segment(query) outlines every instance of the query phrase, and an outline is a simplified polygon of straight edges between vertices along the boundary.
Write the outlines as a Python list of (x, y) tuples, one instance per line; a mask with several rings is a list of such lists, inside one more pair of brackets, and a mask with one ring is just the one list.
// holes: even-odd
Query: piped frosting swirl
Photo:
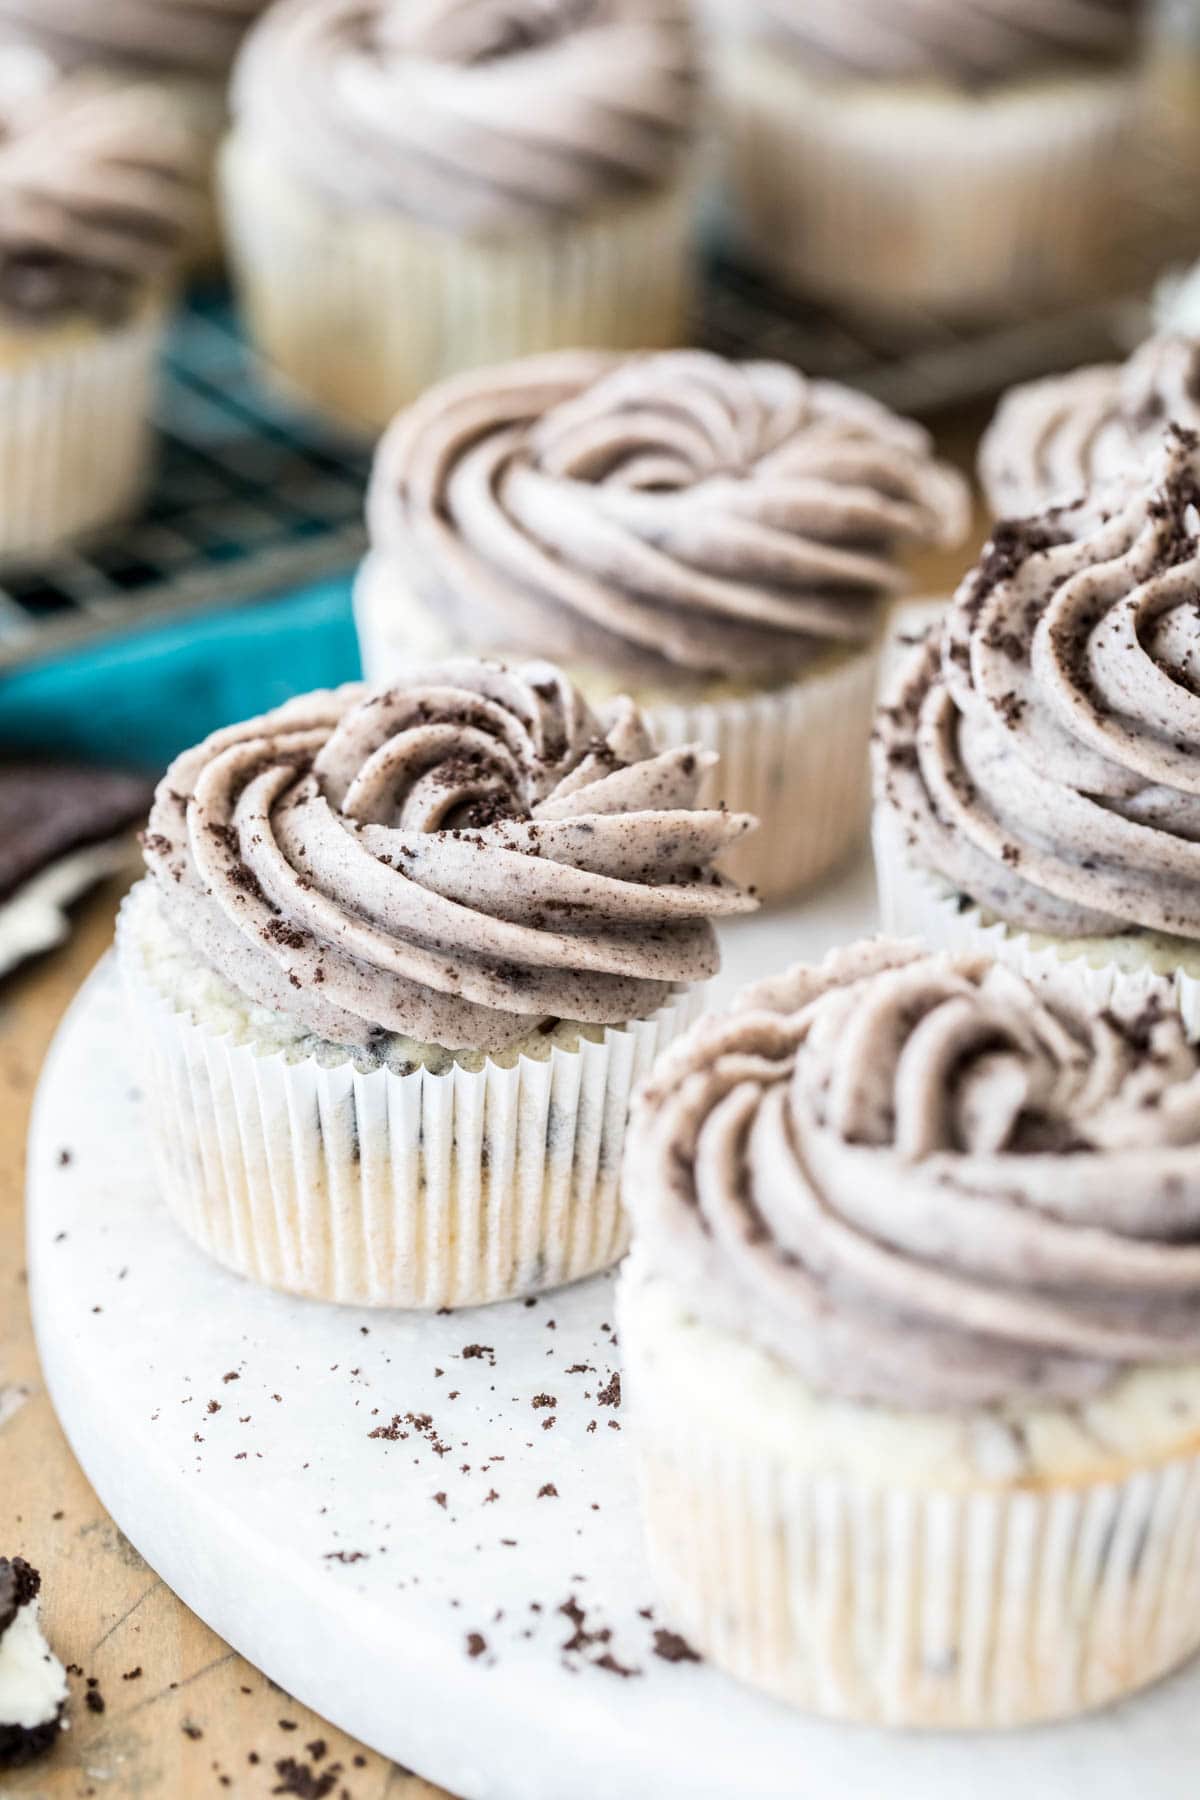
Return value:
[(655, 754), (635, 707), (622, 700), (601, 720), (553, 666), (463, 662), (431, 667), (384, 691), (354, 686), (312, 695), (211, 738), (173, 763), (157, 793), (144, 848), (167, 921), (197, 956), (258, 1004), (302, 1022), (317, 1038), (356, 1046), (385, 1031), (449, 1049), (499, 1050), (551, 1019), (613, 1025), (654, 1012), (677, 984), (705, 979), (719, 966), (712, 920), (751, 910), (754, 903), (710, 866), (754, 821), (696, 805), (700, 784), (714, 757), (692, 748)]
[(39, 53), (10, 48), (0, 71), (0, 311), (25, 322), (81, 311), (107, 322), (121, 318), (167, 275), (200, 212), (194, 143), (165, 93), (151, 86), (127, 86), (101, 76), (60, 76)]
[(643, 1263), (682, 1292), (700, 1318), (755, 1340), (822, 1393), (919, 1409), (1083, 1399), (1132, 1363), (1200, 1361), (1200, 1064), (1175, 1015), (1150, 1008), (1135, 1020), (1082, 1012), (987, 959), (931, 956), (916, 946), (882, 941), (857, 946), (746, 992), (729, 1018), (704, 1021), (663, 1058), (634, 1113), (624, 1190)]
[(230, 68), (240, 40), (267, 0), (0, 0), (0, 37), (14, 37), (45, 50), (63, 67), (124, 65), (219, 76)]
[(373, 542), (403, 585), (459, 638), (505, 652), (591, 660), (631, 680), (675, 681), (697, 675), (788, 674), (831, 645), (857, 645), (872, 638), (883, 602), (904, 587), (901, 554), (911, 546), (960, 541), (967, 523), (967, 490), (957, 474), (934, 460), (925, 431), (858, 393), (770, 362), (734, 363), (698, 350), (623, 357), (580, 351), (539, 357), (450, 380), (396, 419), (379, 448), (367, 507)]
[(549, 225), (590, 210), (610, 196), (657, 188), (673, 178), (694, 133), (699, 95), (697, 50), (687, 0), (281, 0), (250, 35), (235, 72), (232, 102), (238, 124), (319, 192), (356, 207), (399, 211), (437, 227), (487, 236)]
[(1146, 929), (1191, 938), (1200, 936), (1200, 446), (1194, 433), (1169, 432), (1150, 482), (1122, 482), (1073, 507), (1001, 526), (938, 629), (906, 660), (879, 714), (874, 748), (877, 798), (904, 834), (906, 856), (1009, 925), (1068, 938)]
[(1110, 64), (1131, 56), (1139, 45), (1147, 10), (1144, 0), (710, 0), (732, 29), (768, 35), (835, 75), (890, 80), (941, 78), (971, 86), (987, 84), (1047, 69)]
[(1096, 365), (1013, 388), (1003, 399), (980, 445), (979, 477), (995, 517), (1029, 515), (1054, 504), (1072, 501), (1128, 470), (1143, 466), (1169, 423), (1200, 430), (1200, 338), (1165, 333), (1147, 340), (1125, 364)]

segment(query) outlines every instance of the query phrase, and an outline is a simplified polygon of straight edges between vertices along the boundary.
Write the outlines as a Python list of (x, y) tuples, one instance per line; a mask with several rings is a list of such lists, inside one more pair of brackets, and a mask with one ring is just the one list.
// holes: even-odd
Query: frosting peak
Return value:
[(909, 857), (1010, 925), (1069, 938), (1142, 928), (1196, 939), (1200, 928), (1200, 438), (1177, 428), (1168, 433), (1149, 484), (1129, 478), (1071, 507), (999, 527), (978, 568), (964, 582), (942, 623), (904, 665), (878, 716), (875, 751), (877, 797), (904, 831)]
[(752, 909), (754, 902), (710, 870), (712, 864), (754, 821), (697, 806), (698, 790), (712, 758), (693, 748), (655, 754), (635, 707), (619, 701), (600, 719), (552, 665), (512, 668), (464, 661), (427, 668), (384, 691), (355, 686), (312, 695), (213, 737), (173, 763), (158, 790), (144, 847), (167, 920), (197, 955), (257, 1003), (299, 1019), (319, 1038), (355, 1046), (382, 1030), (451, 1049), (499, 1050), (550, 1018), (611, 1025), (654, 1012), (676, 984), (707, 978), (718, 966), (712, 919)]
[(751, 1336), (822, 1392), (914, 1408), (1080, 1398), (1102, 1386), (1123, 1364), (1200, 1358), (1200, 1062), (1175, 1015), (1148, 1008), (1136, 1019), (1089, 1013), (984, 958), (932, 956), (915, 946), (882, 941), (857, 946), (746, 992), (729, 1018), (703, 1022), (663, 1058), (634, 1113), (625, 1193), (645, 1261), (684, 1290), (701, 1316)]
[(563, 660), (591, 659), (631, 679), (794, 671), (830, 643), (857, 644), (873, 636), (883, 601), (904, 586), (900, 557), (910, 545), (958, 541), (966, 530), (967, 496), (958, 474), (934, 461), (926, 433), (862, 395), (770, 362), (734, 363), (698, 350), (626, 357), (579, 351), (538, 357), (444, 382), (396, 420), (379, 448), (367, 507), (375, 545), (411, 590), (461, 638), (519, 654), (543, 649)]
[(687, 0), (284, 0), (270, 9), (248, 40), (235, 72), (233, 107), (237, 121), (322, 193), (357, 206), (394, 209), (441, 228), (490, 235), (543, 226), (593, 207), (613, 194), (658, 187), (671, 178), (694, 131), (699, 95), (698, 55)]

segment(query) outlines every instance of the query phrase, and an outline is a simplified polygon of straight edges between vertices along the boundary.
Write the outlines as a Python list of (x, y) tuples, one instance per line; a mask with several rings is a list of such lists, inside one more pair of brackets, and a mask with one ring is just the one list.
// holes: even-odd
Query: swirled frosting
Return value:
[(0, 36), (26, 41), (48, 51), (62, 67), (117, 64), (186, 71), (221, 76), (230, 66), (242, 37), (267, 0), (0, 0)]
[(548, 224), (581, 213), (611, 195), (657, 187), (671, 177), (692, 137), (698, 102), (697, 53), (686, 0), (281, 0), (252, 32), (236, 69), (232, 101), (238, 125), (321, 193), (361, 208), (395, 209), (439, 227), (487, 235)]
[(1200, 1064), (1176, 1016), (1150, 1007), (1136, 1020), (1080, 1012), (989, 960), (932, 956), (915, 946), (880, 941), (837, 952), (821, 967), (800, 967), (745, 994), (730, 1017), (705, 1021), (665, 1055), (634, 1113), (624, 1191), (644, 1263), (683, 1292), (700, 1317), (759, 1342), (820, 1392), (921, 1409), (1084, 1397), (1128, 1364), (1200, 1359)]
[(1055, 503), (1074, 500), (1096, 486), (1146, 462), (1169, 422), (1200, 430), (1200, 338), (1165, 333), (1147, 340), (1125, 364), (1098, 365), (1016, 387), (1004, 397), (980, 446), (979, 478), (996, 517), (1031, 514)]
[(877, 79), (946, 79), (970, 85), (986, 84), (1044, 69), (1077, 64), (1107, 64), (1129, 57), (1139, 45), (1147, 10), (1144, 0), (709, 0), (731, 29), (766, 34), (834, 74)]
[(696, 805), (699, 785), (714, 758), (692, 748), (655, 754), (633, 704), (619, 701), (602, 722), (553, 666), (460, 662), (431, 667), (384, 691), (354, 686), (305, 697), (261, 718), (217, 734), (173, 763), (158, 790), (144, 847), (167, 921), (197, 956), (259, 1005), (290, 1015), (323, 1040), (355, 1046), (387, 1031), (451, 1049), (499, 1050), (550, 1018), (609, 1025), (650, 1014), (681, 984), (709, 977), (719, 964), (711, 920), (752, 909), (754, 903), (710, 866), (754, 821)]
[(200, 195), (194, 176), (195, 146), (166, 95), (152, 87), (122, 86), (102, 77), (81, 75), (60, 78), (41, 54), (10, 48), (0, 69), (0, 311), (25, 321), (82, 311), (107, 321), (122, 317), (168, 272), (198, 214)]
[(588, 352), (556, 353), (453, 379), (432, 391), (394, 422), (378, 451), (367, 508), (374, 545), (395, 567), (398, 580), (463, 640), (506, 651), (591, 659), (632, 680), (795, 670), (829, 645), (857, 645), (873, 636), (882, 603), (904, 587), (900, 553), (913, 545), (959, 541), (967, 526), (966, 490), (958, 475), (934, 461), (926, 433), (863, 396), (772, 362), (733, 363), (697, 350), (627, 357)]
[(903, 830), (908, 856), (1010, 925), (1070, 938), (1142, 928), (1192, 938), (1200, 936), (1200, 610), (1200, 439), (1172, 428), (1149, 481), (1122, 482), (1075, 506), (999, 527), (978, 569), (965, 580), (944, 621), (905, 665), (879, 714), (874, 748), (877, 797)]

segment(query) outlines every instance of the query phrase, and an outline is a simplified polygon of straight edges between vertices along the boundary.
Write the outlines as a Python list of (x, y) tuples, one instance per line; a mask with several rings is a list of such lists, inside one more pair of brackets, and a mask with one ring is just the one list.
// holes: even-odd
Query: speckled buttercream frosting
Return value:
[(247, 43), (234, 78), (233, 108), (238, 127), (319, 192), (356, 207), (396, 211), (445, 230), (500, 235), (579, 216), (608, 198), (655, 188), (673, 179), (693, 135), (698, 103), (698, 58), (685, 0), (286, 0), (270, 10)]
[(389, 689), (348, 688), (311, 696), (212, 738), (177, 760), (161, 783), (144, 845), (166, 922), (199, 960), (223, 975), (256, 1005), (289, 1015), (320, 1040), (356, 1046), (385, 1031), (446, 1048), (500, 1049), (556, 1018), (603, 1025), (647, 1017), (666, 1001), (676, 984), (703, 980), (718, 966), (712, 920), (748, 910), (754, 903), (710, 870), (712, 863), (753, 821), (696, 806), (709, 758), (694, 749), (654, 753), (635, 708), (620, 702), (601, 721), (551, 665), (513, 668), (465, 662), (427, 668)]
[(629, 357), (579, 351), (534, 358), (445, 382), (397, 419), (378, 451), (368, 505), (374, 545), (400, 576), (404, 588), (461, 641), (591, 664), (644, 684), (713, 678), (787, 679), (833, 648), (857, 648), (873, 639), (884, 601), (903, 589), (902, 552), (914, 546), (955, 541), (965, 532), (967, 493), (957, 474), (935, 460), (926, 432), (865, 397), (769, 361), (736, 363), (696, 350)]
[(1143, 467), (1156, 448), (1168, 422), (1200, 430), (1200, 338), (1180, 334), (1165, 334), (1148, 339), (1125, 364), (1095, 365), (1017, 387), (1005, 396), (980, 446), (979, 476), (993, 513), (999, 517), (1031, 514), (1055, 503), (1075, 500), (1092, 488), (1131, 469)]
[(64, 66), (116, 62), (219, 76), (229, 68), (244, 33), (267, 0), (0, 0), (0, 34), (29, 41), (49, 51)]
[(1113, 62), (1131, 54), (1138, 45), (1147, 10), (1144, 0), (716, 0), (732, 24), (772, 36), (834, 74), (889, 80), (941, 78), (973, 85), (989, 83), (1064, 65)]
[(122, 319), (167, 275), (199, 213), (199, 189), (192, 173), (195, 145), (165, 96), (153, 87), (125, 87), (100, 76), (60, 77), (38, 53), (10, 50), (0, 77), (0, 319), (32, 324), (80, 312), (108, 323)]
[(687, 1294), (699, 1317), (752, 1339), (792, 1368), (819, 1393), (917, 1408), (1072, 1400), (1096, 1391), (1128, 1364), (1200, 1360), (1200, 1163), (1200, 1063), (1174, 1015), (1150, 1009), (1132, 1021), (1074, 1010), (985, 958), (931, 956), (918, 947), (879, 940), (749, 990), (728, 1019), (703, 1023), (670, 1052), (645, 1094), (633, 1130), (627, 1191), (643, 1263)]
[(942, 625), (906, 660), (878, 716), (875, 753), (877, 803), (903, 837), (904, 856), (1009, 925), (1067, 940), (1143, 929), (1193, 940), (1200, 935), (1200, 704), (1197, 698), (1200, 448), (1194, 433), (1172, 430), (1149, 477), (1101, 491), (1090, 501), (999, 527), (978, 568), (966, 579)]

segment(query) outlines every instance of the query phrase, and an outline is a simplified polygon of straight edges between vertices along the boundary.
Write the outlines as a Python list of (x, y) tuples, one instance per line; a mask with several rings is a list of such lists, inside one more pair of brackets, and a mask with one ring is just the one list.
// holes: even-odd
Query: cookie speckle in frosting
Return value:
[(458, 638), (510, 654), (549, 653), (566, 662), (591, 661), (635, 683), (732, 676), (787, 677), (833, 646), (855, 646), (873, 637), (883, 602), (905, 586), (901, 557), (909, 547), (961, 540), (969, 517), (965, 483), (935, 459), (927, 433), (866, 397), (773, 362), (736, 363), (696, 350), (624, 357), (580, 350), (538, 357), (446, 381), (396, 420), (379, 448), (368, 502), (375, 556)]
[(1139, 929), (1194, 939), (1200, 930), (1200, 439), (1176, 428), (1167, 434), (1150, 480), (1129, 478), (1074, 506), (1001, 527), (978, 569), (967, 577), (940, 627), (903, 663), (878, 715), (874, 753), (877, 798), (904, 835), (905, 855), (1011, 926), (1070, 939)]
[(755, 903), (711, 868), (754, 821), (696, 804), (712, 757), (694, 748), (655, 753), (635, 707), (619, 701), (600, 719), (552, 666), (462, 662), (430, 667), (383, 691), (354, 686), (302, 698), (264, 717), (220, 733), (175, 761), (159, 788), (144, 845), (167, 923), (196, 956), (257, 1004), (296, 1019), (323, 1041), (356, 1046), (385, 1031), (446, 1049), (501, 1050), (549, 1019), (612, 1025), (653, 1013), (677, 984), (708, 978), (719, 963), (712, 920), (751, 910)]
[(1126, 1365), (1200, 1360), (1200, 1064), (1174, 1013), (1148, 1005), (1137, 1018), (1093, 1013), (985, 958), (933, 956), (917, 946), (877, 940), (748, 990), (729, 1018), (704, 1022), (664, 1056), (634, 1114), (625, 1191), (643, 1263), (687, 1295), (699, 1318), (752, 1338), (822, 1393), (919, 1409), (1075, 1400), (1100, 1390)]

